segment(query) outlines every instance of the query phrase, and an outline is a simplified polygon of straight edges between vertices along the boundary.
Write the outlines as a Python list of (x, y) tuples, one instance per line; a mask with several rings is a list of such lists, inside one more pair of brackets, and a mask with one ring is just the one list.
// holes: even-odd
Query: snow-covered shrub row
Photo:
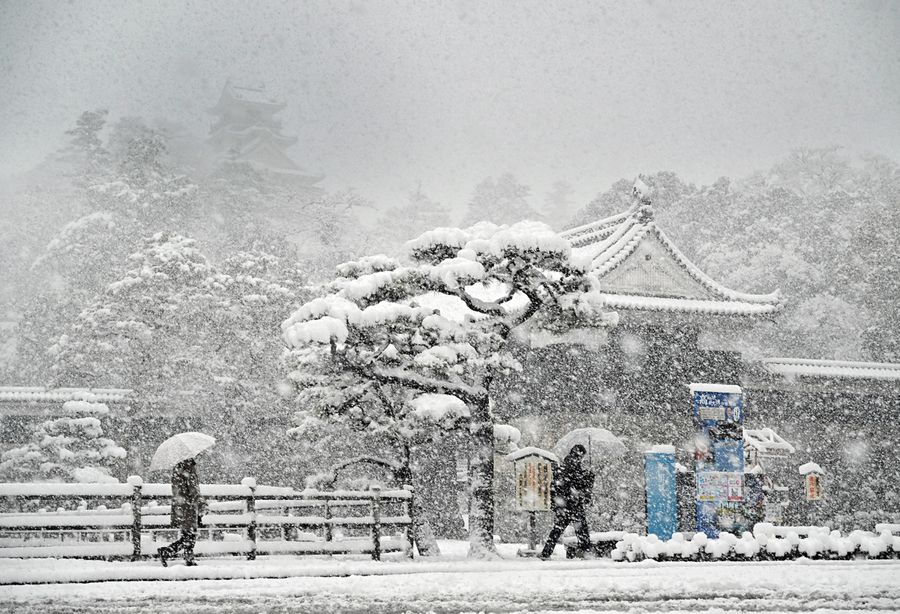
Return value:
[(858, 555), (870, 558), (882, 558), (900, 555), (900, 537), (887, 530), (878, 533), (856, 530), (844, 535), (839, 531), (829, 531), (827, 527), (787, 527), (788, 531), (772, 531), (758, 525), (753, 532), (745, 532), (739, 537), (729, 533), (721, 533), (717, 539), (711, 539), (701, 532), (690, 536), (680, 533), (673, 534), (672, 539), (664, 541), (653, 535), (626, 534), (616, 545), (611, 554), (614, 561), (637, 561), (645, 559), (662, 560), (761, 560), (806, 558), (845, 558)]

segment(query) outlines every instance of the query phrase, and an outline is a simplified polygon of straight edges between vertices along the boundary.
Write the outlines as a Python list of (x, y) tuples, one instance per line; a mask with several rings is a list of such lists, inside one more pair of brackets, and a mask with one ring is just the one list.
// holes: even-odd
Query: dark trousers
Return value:
[(185, 561), (189, 562), (193, 561), (194, 555), (194, 549), (197, 535), (196, 530), (188, 530), (182, 529), (178, 539), (174, 542), (159, 550), (165, 550), (165, 556), (168, 558), (174, 557), (179, 551), (183, 551)]
[(557, 542), (563, 533), (565, 529), (570, 523), (574, 523), (575, 530), (579, 542), (579, 546), (582, 551), (586, 551), (590, 549), (590, 537), (584, 509), (572, 509), (564, 508), (556, 511), (554, 525), (550, 533), (542, 551), (541, 556), (545, 558), (551, 556)]

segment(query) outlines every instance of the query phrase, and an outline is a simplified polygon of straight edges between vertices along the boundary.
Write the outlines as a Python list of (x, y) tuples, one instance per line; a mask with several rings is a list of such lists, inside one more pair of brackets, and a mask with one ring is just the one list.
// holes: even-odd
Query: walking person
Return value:
[(203, 502), (200, 496), (199, 485), (199, 478), (195, 458), (189, 458), (175, 465), (172, 475), (172, 495), (171, 518), (172, 526), (180, 529), (180, 534), (177, 540), (169, 545), (158, 549), (158, 553), (163, 566), (167, 566), (167, 559), (174, 557), (179, 551), (183, 552), (186, 566), (195, 566), (194, 551), (202, 506)]
[(586, 507), (590, 504), (595, 476), (593, 472), (583, 466), (583, 460), (586, 455), (586, 448), (576, 443), (566, 456), (553, 482), (552, 498), (555, 517), (555, 521), (540, 556), (541, 559), (550, 559), (557, 542), (569, 524), (574, 524), (580, 551), (585, 552), (591, 548), (588, 526), (586, 519)]

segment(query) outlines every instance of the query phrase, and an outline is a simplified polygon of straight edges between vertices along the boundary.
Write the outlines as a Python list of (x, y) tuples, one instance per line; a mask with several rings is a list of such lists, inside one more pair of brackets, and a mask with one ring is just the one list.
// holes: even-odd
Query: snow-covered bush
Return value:
[(839, 531), (829, 531), (827, 527), (774, 527), (770, 524), (760, 523), (754, 529), (753, 533), (745, 532), (739, 537), (729, 533), (721, 533), (717, 539), (711, 539), (702, 533), (696, 533), (688, 540), (683, 533), (675, 533), (671, 540), (664, 541), (653, 535), (626, 534), (616, 545), (611, 554), (614, 561), (634, 561), (646, 559), (662, 560), (666, 559), (687, 560), (754, 560), (806, 558), (844, 558), (855, 555), (876, 558), (891, 556), (900, 556), (900, 536), (887, 529), (877, 533), (857, 530), (844, 537)]

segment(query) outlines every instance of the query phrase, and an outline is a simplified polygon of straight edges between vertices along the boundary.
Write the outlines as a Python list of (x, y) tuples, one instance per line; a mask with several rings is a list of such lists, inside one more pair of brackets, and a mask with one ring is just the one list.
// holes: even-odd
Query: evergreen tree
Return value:
[(261, 479), (282, 480), (291, 467), (282, 467), (276, 450), (287, 450), (288, 408), (272, 383), (278, 380), (280, 348), (278, 324), (284, 312), (298, 305), (303, 277), (280, 258), (255, 247), (235, 254), (218, 266), (211, 263), (191, 239), (179, 235), (160, 233), (145, 241), (144, 249), (130, 257), (131, 268), (68, 323), (52, 349), (56, 385), (128, 387), (134, 390), (136, 413), (177, 412), (184, 428), (206, 431), (220, 440), (214, 451), (219, 479), (239, 479), (251, 472)]
[[(409, 244), (411, 262), (407, 266), (386, 257), (368, 258), (342, 266), (324, 296), (306, 303), (283, 324), (289, 379), (298, 389), (299, 418), (303, 420), (310, 405), (326, 416), (340, 414), (379, 428), (397, 428), (397, 416), (449, 425), (463, 419), (468, 422), (471, 509), (470, 522), (470, 556), (484, 556), (493, 552), (493, 418), (489, 392), (493, 379), (504, 370), (520, 368), (506, 346), (515, 328), (525, 324), (561, 334), (582, 323), (603, 327), (609, 323), (589, 277), (571, 263), (569, 245), (542, 223), (521, 223), (508, 228), (482, 222), (469, 230), (443, 229), (427, 232)], [(390, 395), (390, 402), (368, 402), (383, 386), (403, 389)]]
[(110, 473), (110, 466), (117, 459), (125, 459), (126, 451), (110, 439), (103, 437), (102, 419), (108, 416), (109, 410), (105, 404), (83, 399), (64, 402), (63, 409), (64, 416), (43, 422), (33, 433), (32, 441), (22, 447), (14, 448), (3, 453), (0, 462), (0, 479), (7, 481), (17, 481), (118, 482)]

